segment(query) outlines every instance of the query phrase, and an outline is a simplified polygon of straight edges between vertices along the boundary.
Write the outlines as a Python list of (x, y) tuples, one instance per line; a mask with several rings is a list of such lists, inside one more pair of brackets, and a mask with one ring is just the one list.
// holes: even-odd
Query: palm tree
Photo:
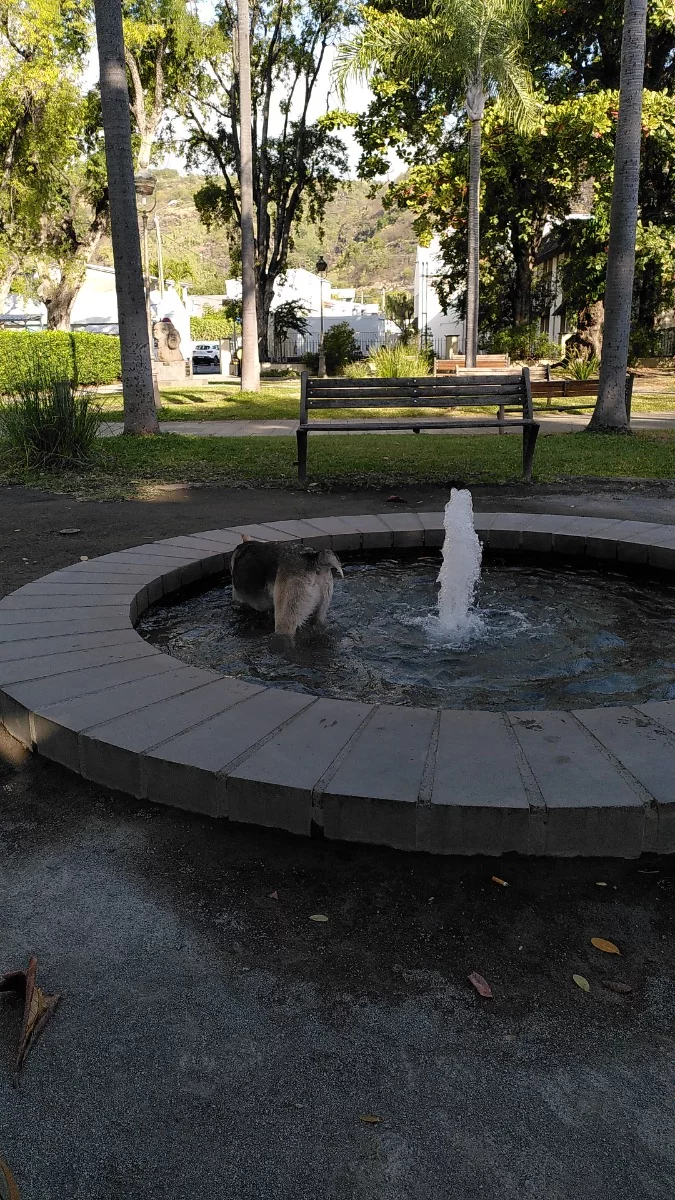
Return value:
[(369, 11), (367, 22), (359, 34), (340, 49), (336, 62), (336, 72), (342, 91), (351, 76), (366, 76), (376, 70), (391, 78), (416, 81), (426, 79), (446, 89), (463, 80), (465, 108), (470, 123), (469, 164), (466, 366), (475, 366), (478, 334), (480, 173), (482, 122), (486, 99), (498, 96), (513, 126), (524, 130), (532, 127), (536, 104), (521, 48), (526, 32), (527, 0), (432, 0), (427, 16), (410, 20), (395, 12), (380, 14)]
[(100, 70), (100, 86), (110, 208), (110, 216), (118, 311), (124, 405), (124, 432), (131, 434), (150, 434), (159, 432), (153, 385), (145, 295), (140, 246), (132, 151), (129, 97), (126, 72), (122, 19), (121, 0), (95, 0), (96, 27)]
[(628, 359), (635, 257), (641, 141), (642, 98), (645, 64), (647, 8), (648, 0), (625, 0), (621, 63), (619, 109), (615, 149), (609, 242), (604, 305), (605, 311), (598, 400), (588, 428), (594, 430), (627, 430), (629, 426), (625, 400), (625, 384)]
[(257, 324), (253, 174), (252, 139), (252, 120), (249, 9), (248, 0), (238, 0), (237, 9), (238, 55), (240, 118), (240, 161), (242, 285), (242, 354), (241, 391), (260, 391), (260, 368)]

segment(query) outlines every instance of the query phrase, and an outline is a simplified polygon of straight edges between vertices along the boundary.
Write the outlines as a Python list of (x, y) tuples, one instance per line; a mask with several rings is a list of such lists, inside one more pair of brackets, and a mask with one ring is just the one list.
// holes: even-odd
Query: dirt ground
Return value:
[[(21, 1016), (14, 1002), (0, 997), (0, 1154), (13, 1169), (22, 1200), (262, 1200), (572, 1200), (671, 1200), (675, 1192), (675, 861), (651, 858), (634, 861), (444, 858), (311, 840), (219, 823), (112, 794), (32, 755), (0, 732), (0, 971), (25, 965), (31, 952), (38, 956), (41, 983), (64, 998), (14, 1090), (10, 1074)], [(0, 590), (6, 592), (67, 562), (156, 538), (249, 520), (441, 506), (442, 493), (408, 491), (400, 504), (388, 504), (386, 494), (305, 494), (177, 488), (155, 502), (91, 503), (14, 488), (1, 492)], [(475, 507), (629, 517), (675, 523), (675, 489), (624, 486), (595, 491), (514, 488), (476, 491)], [(466, 981), (473, 970), (490, 981), (495, 998), (483, 1001)], [(605, 955), (591, 945), (592, 936), (611, 939), (622, 953)], [(603, 984), (628, 983), (631, 994), (618, 995)], [(589, 980), (588, 994), (576, 987), (574, 973)]]

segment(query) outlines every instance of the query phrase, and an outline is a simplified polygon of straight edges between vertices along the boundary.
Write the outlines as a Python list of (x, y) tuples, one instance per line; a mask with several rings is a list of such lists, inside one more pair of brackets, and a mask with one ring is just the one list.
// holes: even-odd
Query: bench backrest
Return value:
[[(460, 368), (464, 368), (466, 363), (466, 355), (458, 355), (448, 359), (436, 359), (434, 367), (436, 375), (453, 374)], [(509, 355), (504, 354), (485, 354), (476, 356), (476, 368), (483, 368), (504, 369), (510, 365)]]
[[(599, 378), (586, 380), (560, 379), (545, 381), (531, 381), (531, 388), (532, 394), (535, 399), (543, 397), (547, 400), (566, 398), (570, 399), (584, 397), (598, 398)], [(627, 373), (626, 378), (625, 391), (627, 407), (630, 411), (634, 378), (633, 374)]]
[(403, 378), (316, 378), (303, 371), (301, 383), (301, 423), (306, 422), (310, 411), (316, 409), (345, 409), (448, 408), (474, 406), (520, 408), (525, 418), (532, 418), (532, 393), (528, 368), (524, 367), (519, 374), (434, 377), (430, 376)]

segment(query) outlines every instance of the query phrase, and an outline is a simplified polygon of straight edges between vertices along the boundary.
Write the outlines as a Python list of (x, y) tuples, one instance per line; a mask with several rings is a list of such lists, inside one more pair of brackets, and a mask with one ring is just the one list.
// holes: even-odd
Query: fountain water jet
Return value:
[(438, 630), (446, 637), (463, 639), (482, 630), (483, 622), (476, 610), (472, 611), (475, 591), (481, 572), (482, 548), (474, 528), (472, 497), (468, 490), (452, 489), (450, 500), (445, 508), (444, 517), (445, 538), (442, 550), (443, 560), (438, 578), (440, 589), (438, 600)]

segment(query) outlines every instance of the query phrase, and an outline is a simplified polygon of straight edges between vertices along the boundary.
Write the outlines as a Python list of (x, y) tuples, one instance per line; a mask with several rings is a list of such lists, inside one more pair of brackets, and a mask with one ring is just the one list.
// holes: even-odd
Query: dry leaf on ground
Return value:
[(269, 898), (273, 899), (278, 901), (279, 898), (276, 890), (271, 893), (270, 892)]
[(594, 947), (606, 953), (619, 955), (621, 950), (612, 942), (602, 938), (595, 938), (591, 938), (591, 942)]
[(602, 881), (597, 881), (595, 886), (602, 887), (607, 887), (608, 885), (606, 882)]
[(586, 992), (590, 992), (590, 984), (586, 978), (578, 974), (573, 974), (572, 978), (577, 985), (580, 989)]
[(27, 969), (8, 973), (0, 977), (0, 991), (13, 992), (24, 998), (24, 1008), (22, 1024), (15, 1066), (15, 1084), (17, 1081), (21, 1070), (27, 1056), (54, 1012), (61, 998), (58, 994), (46, 994), (36, 983), (37, 959), (33, 956), (30, 960)]
[(615, 993), (622, 995), (626, 995), (632, 993), (633, 989), (630, 985), (620, 981), (608, 980), (603, 980), (601, 985), (605, 988)]
[(20, 1200), (19, 1191), (8, 1166), (2, 1158), (0, 1158), (0, 1200)]
[(321, 914), (313, 914), (308, 918), (312, 921), (320, 923), (324, 923), (328, 921), (328, 916)]
[(377, 1124), (381, 1122), (381, 1118), (379, 1116), (368, 1114), (360, 1114), (359, 1119), (362, 1123), (369, 1124)]
[(491, 876), (491, 881), (500, 886), (505, 887), (509, 886), (507, 882), (499, 877), (495, 876)]
[(476, 972), (472, 972), (468, 977), (468, 980), (480, 995), (485, 998), (493, 998), (493, 993), (488, 983), (481, 975)]

